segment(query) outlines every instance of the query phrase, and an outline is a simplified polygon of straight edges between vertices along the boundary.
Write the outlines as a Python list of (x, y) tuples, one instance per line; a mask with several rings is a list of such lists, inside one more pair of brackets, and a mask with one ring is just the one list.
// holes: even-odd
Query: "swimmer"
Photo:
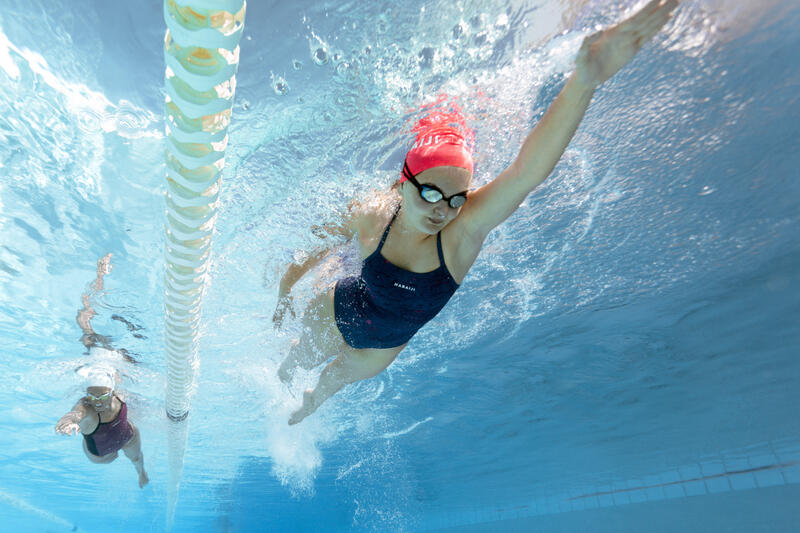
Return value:
[[(333, 287), (312, 299), (303, 318), (304, 331), (278, 369), (281, 381), (289, 383), (297, 366), (310, 369), (336, 356), (322, 371), (316, 387), (304, 392), (302, 406), (291, 414), (289, 425), (298, 423), (318, 409), (321, 404), (347, 384), (375, 376), (390, 365), (416, 332), (442, 309), (465, 278), (490, 231), (507, 219), (533, 190), (548, 177), (566, 149), (586, 111), (596, 88), (620, 70), (667, 23), (678, 4), (678, 0), (652, 0), (632, 17), (586, 38), (577, 54), (575, 70), (540, 121), (525, 139), (515, 160), (490, 183), (471, 191), (473, 162), (468, 143), (470, 133), (456, 116), (425, 117), (415, 127), (416, 139), (406, 157), (401, 177), (393, 190), (374, 192), (370, 197), (353, 200), (343, 221), (324, 227), (329, 235), (357, 240), (363, 261), (360, 275), (340, 280)], [(292, 313), (291, 287), (330, 252), (323, 250), (288, 268), (279, 285), (279, 302), (272, 321), (279, 327), (287, 313)]]
[[(67, 435), (81, 433), (83, 437), (83, 450), (91, 462), (104, 464), (112, 462), (117, 458), (120, 449), (130, 460), (136, 469), (140, 489), (150, 481), (144, 467), (139, 429), (128, 419), (127, 405), (122, 398), (114, 389), (119, 376), (113, 369), (94, 366), (87, 373), (88, 386), (85, 394), (58, 422), (55, 427), (56, 433)], [(82, 342), (91, 352), (98, 347), (97, 343), (107, 344), (109, 339), (95, 334), (91, 327), (91, 318), (96, 314), (90, 305), (89, 292), (82, 296), (83, 309), (78, 312), (77, 321), (83, 331)], [(90, 286), (95, 292), (103, 289), (103, 277), (111, 271), (110, 259), (111, 253), (98, 260), (97, 277)]]

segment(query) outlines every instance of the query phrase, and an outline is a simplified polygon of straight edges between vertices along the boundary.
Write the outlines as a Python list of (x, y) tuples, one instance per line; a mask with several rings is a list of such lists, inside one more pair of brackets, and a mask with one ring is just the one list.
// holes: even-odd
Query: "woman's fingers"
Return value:
[(77, 434), (80, 429), (78, 425), (72, 422), (62, 422), (57, 424), (55, 429), (56, 433), (67, 435), (72, 435)]
[(678, 5), (678, 0), (654, 0), (629, 19), (621, 23), (619, 27), (620, 32), (628, 38), (628, 42), (639, 49), (664, 27), (671, 17), (672, 12)]
[(646, 43), (656, 35), (670, 19), (670, 13), (667, 12), (658, 17), (653, 19), (640, 29), (638, 33), (639, 37), (641, 43)]
[(627, 20), (622, 22), (620, 26), (624, 26), (624, 30), (637, 32), (650, 27), (655, 24), (662, 25), (668, 20), (672, 12), (678, 5), (678, 0), (653, 0), (641, 10)]

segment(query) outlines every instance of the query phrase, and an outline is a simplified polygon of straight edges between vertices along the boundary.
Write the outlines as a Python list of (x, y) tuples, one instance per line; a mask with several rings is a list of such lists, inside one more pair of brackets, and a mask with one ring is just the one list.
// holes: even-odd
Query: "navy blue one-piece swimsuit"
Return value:
[(423, 273), (410, 272), (391, 263), (380, 254), (393, 222), (399, 211), (399, 207), (385, 230), (377, 249), (363, 261), (361, 275), (344, 278), (336, 283), (334, 295), (335, 321), (346, 343), (356, 349), (398, 347), (408, 342), (415, 333), (441, 310), (459, 287), (446, 267), (441, 246), (441, 231), (437, 236), (437, 249), (440, 266), (434, 271)]

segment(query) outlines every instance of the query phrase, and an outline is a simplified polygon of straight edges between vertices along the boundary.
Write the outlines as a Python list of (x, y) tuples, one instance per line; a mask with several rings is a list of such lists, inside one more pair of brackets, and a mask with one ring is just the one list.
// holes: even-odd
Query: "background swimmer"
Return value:
[[(73, 435), (80, 432), (83, 437), (83, 449), (87, 457), (94, 463), (110, 463), (116, 459), (120, 450), (131, 460), (138, 474), (139, 488), (143, 487), (150, 481), (144, 467), (140, 433), (138, 429), (128, 418), (127, 406), (121, 395), (114, 390), (119, 375), (111, 368), (93, 365), (88, 370), (86, 377), (89, 384), (85, 394), (57, 423), (55, 427), (56, 434)], [(105, 349), (110, 349), (108, 338), (95, 334), (91, 327), (91, 318), (96, 314), (90, 304), (90, 296), (88, 291), (82, 295), (83, 308), (78, 312), (77, 321), (83, 332), (81, 342), (91, 351), (101, 343)], [(90, 290), (97, 291), (103, 289), (103, 277), (111, 271), (110, 259), (112, 254), (108, 254), (98, 261), (97, 276), (90, 286)], [(135, 362), (125, 351), (122, 357), (131, 362)]]

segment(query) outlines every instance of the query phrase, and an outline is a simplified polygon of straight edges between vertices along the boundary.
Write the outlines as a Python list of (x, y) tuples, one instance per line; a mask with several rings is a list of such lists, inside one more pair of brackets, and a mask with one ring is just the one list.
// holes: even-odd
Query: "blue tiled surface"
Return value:
[(800, 447), (782, 447), (775, 450), (781, 464), (790, 463), (800, 461)]
[(780, 461), (778, 457), (772, 454), (764, 454), (760, 455), (754, 455), (748, 458), (750, 466), (756, 468), (769, 466), (776, 465), (780, 463)]
[(600, 507), (604, 507), (613, 506), (614, 502), (612, 496), (609, 494), (602, 494), (598, 496), (598, 502)]
[(697, 481), (688, 481), (683, 484), (685, 492), (687, 496), (693, 496), (704, 495), (709, 494), (705, 484), (701, 479)]
[(756, 482), (759, 487), (765, 487), (785, 484), (784, 478), (779, 469), (770, 469), (772, 470), (767, 470), (755, 472), (754, 475)]
[(699, 464), (703, 476), (710, 476), (725, 473), (725, 469), (721, 461), (710, 461)]
[(732, 473), (747, 470), (751, 468), (747, 458), (725, 458), (724, 462), (725, 472)]
[(756, 480), (752, 473), (746, 473), (742, 474), (737, 474), (729, 476), (731, 487), (735, 490), (745, 490), (750, 489), (757, 488)]
[(655, 501), (665, 499), (666, 497), (663, 487), (657, 486), (659, 487), (651, 487), (646, 490), (647, 497), (649, 501)]
[(704, 481), (709, 493), (717, 493), (730, 491), (731, 487), (727, 477), (716, 477), (708, 478), (710, 476), (725, 474), (725, 469), (721, 461), (708, 461), (710, 462), (701, 463), (700, 467), (704, 477), (707, 477)]
[(572, 501), (572, 510), (582, 510), (586, 509), (586, 503), (584, 499), (577, 499)]
[(635, 479), (616, 481), (611, 485), (596, 487), (584, 487), (560, 494), (541, 495), (523, 505), (499, 509), (495, 508), (465, 511), (456, 513), (440, 513), (429, 518), (429, 525), (435, 527), (457, 522), (464, 524), (486, 523), (542, 515), (563, 513), (643, 502), (673, 499), (739, 490), (745, 490), (782, 485), (788, 483), (800, 483), (800, 449), (784, 447), (773, 452), (768, 444), (760, 444), (746, 449), (753, 454), (745, 457), (740, 449), (736, 458), (732, 455), (720, 460), (710, 460), (702, 463), (683, 465), (672, 470)]
[(631, 503), (638, 503), (647, 501), (647, 496), (645, 488), (644, 490), (645, 484), (642, 480), (637, 479), (633, 480), (629, 480), (627, 484), (629, 489), (633, 489), (629, 491)]
[(731, 486), (729, 481), (727, 477), (721, 477), (723, 478), (706, 479), (705, 483), (709, 493), (715, 493), (726, 492), (731, 490)]
[(556, 513), (560, 511), (559, 508), (559, 502), (550, 496), (546, 501), (546, 506), (545, 508), (547, 513)]
[(787, 483), (800, 483), (800, 465), (791, 465), (793, 466), (786, 467), (782, 469), (783, 475)]
[(678, 471), (681, 479), (685, 481), (695, 480), (703, 476), (699, 464), (693, 464), (691, 465), (685, 465), (678, 468)]
[(595, 496), (590, 496), (592, 497), (585, 498), (585, 504), (587, 509), (594, 509), (599, 507), (598, 498)]
[(622, 505), (631, 503), (629, 494), (626, 492), (614, 492), (612, 495), (612, 499), (615, 505)]

